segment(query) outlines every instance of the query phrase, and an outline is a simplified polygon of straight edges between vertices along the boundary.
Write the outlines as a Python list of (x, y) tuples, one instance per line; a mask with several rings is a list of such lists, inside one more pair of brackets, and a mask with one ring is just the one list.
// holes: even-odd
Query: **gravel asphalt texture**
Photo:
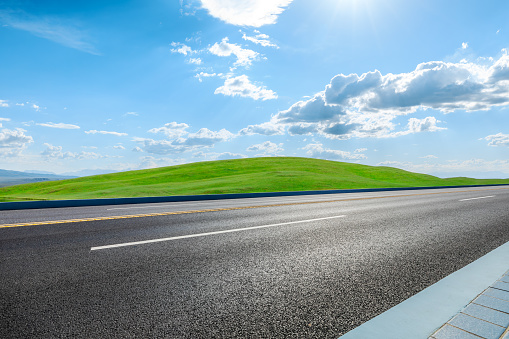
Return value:
[[(279, 198), (138, 206), (133, 209), (84, 208), (1, 212), (0, 224), (40, 220), (53, 220), (97, 216), (186, 210), (337, 199), (341, 201), (150, 217), (9, 228), (0, 228), (0, 338), (138, 338), (142, 337), (199, 338), (336, 338), (509, 241), (509, 188), (492, 190), (480, 189), (450, 189), (416, 192), (350, 194), (330, 196)], [(95, 251), (89, 249), (96, 246), (328, 217), (341, 215), (346, 217), (187, 239)], [(491, 198), (461, 201), (465, 199), (484, 196)]]

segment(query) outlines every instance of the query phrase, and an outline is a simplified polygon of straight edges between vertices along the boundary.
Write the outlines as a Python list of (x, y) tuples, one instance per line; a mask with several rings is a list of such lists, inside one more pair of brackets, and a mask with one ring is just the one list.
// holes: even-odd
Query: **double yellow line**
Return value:
[(386, 196), (343, 199), (328, 200), (324, 201), (300, 202), (273, 204), (261, 205), (237, 207), (196, 210), (182, 211), (155, 213), (141, 214), (114, 216), (73, 219), (61, 220), (44, 221), (8, 224), (0, 224), (0, 228), (10, 228), (30, 226), (50, 225), (83, 222), (96, 221), (113, 220), (161, 216), (176, 215), (214, 212), (262, 208), (300, 205), (337, 202), (346, 201), (366, 200), (416, 196), (427, 195), (446, 194), (466, 192), (492, 190), (509, 189), (507, 188), (492, 188), (490, 189), (469, 190), (449, 192), (435, 192), (423, 193), (407, 194)]

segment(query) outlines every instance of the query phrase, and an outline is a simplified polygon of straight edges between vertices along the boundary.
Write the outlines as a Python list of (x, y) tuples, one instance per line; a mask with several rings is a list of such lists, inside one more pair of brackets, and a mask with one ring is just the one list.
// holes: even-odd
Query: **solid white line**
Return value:
[(478, 197), (474, 198), (462, 199), (458, 201), (462, 201), (475, 200), (480, 199), (491, 198), (495, 196), (485, 196), (483, 197)]
[(250, 230), (272, 227), (293, 224), (311, 222), (330, 219), (345, 217), (345, 215), (336, 216), (320, 218), (289, 222), (267, 225), (258, 226), (227, 230), (211, 232), (179, 236), (166, 238), (162, 238), (142, 241), (133, 242), (116, 244), (94, 247), (91, 248), (91, 251), (105, 249), (121, 247), (138, 245), (159, 242), (169, 241), (183, 239), (212, 235), (228, 233)]

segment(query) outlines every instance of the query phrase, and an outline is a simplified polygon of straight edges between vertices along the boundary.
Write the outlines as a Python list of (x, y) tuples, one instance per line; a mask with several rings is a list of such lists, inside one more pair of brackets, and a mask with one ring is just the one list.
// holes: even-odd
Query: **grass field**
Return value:
[(47, 200), (129, 197), (230, 193), (289, 191), (364, 188), (413, 187), (484, 184), (509, 184), (509, 179), (475, 179), (460, 177), (443, 179), (429, 175), (414, 173), (394, 168), (363, 165), (305, 158), (283, 157), (271, 157), (202, 162), (182, 165), (85, 177), (73, 179), (20, 185), (0, 188), (0, 201)]

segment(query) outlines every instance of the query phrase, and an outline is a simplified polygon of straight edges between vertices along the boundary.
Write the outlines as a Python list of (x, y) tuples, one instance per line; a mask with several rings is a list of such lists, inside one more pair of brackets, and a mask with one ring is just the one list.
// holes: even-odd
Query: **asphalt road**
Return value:
[[(491, 187), (273, 198), (73, 208), (0, 212), (0, 338), (110, 338), (168, 337), (174, 338), (335, 338), (381, 313), (501, 245), (509, 240), (509, 188)], [(55, 224), (51, 221), (87, 218), (112, 217), (112, 219)], [(39, 225), (12, 227), (3, 226), (28, 222), (46, 222)], [(152, 213), (163, 213), (167, 215), (140, 217)], [(134, 244), (157, 239), (165, 241)], [(125, 215), (139, 215), (121, 219)]]

